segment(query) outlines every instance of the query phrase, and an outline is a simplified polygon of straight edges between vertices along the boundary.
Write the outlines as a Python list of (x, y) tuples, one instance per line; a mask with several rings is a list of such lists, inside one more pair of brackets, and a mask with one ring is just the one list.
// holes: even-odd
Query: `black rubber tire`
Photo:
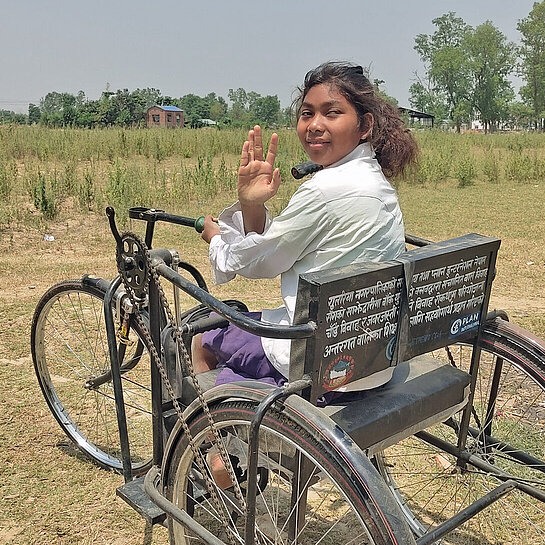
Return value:
[[(367, 457), (355, 446), (352, 460), (348, 460), (315, 429), (305, 429), (293, 421), (288, 414), (271, 409), (265, 417), (260, 429), (259, 466), (265, 468), (269, 481), (258, 488), (256, 519), (256, 528), (260, 543), (287, 543), (287, 523), (291, 490), (290, 469), (297, 454), (309, 462), (310, 468), (308, 475), (309, 489), (305, 524), (296, 541), (302, 544), (322, 543), (326, 544), (363, 543), (414, 544), (413, 538), (382, 479)], [(186, 437), (182, 435), (176, 447), (169, 467), (164, 470), (166, 474), (166, 495), (169, 500), (191, 514), (192, 518), (225, 541), (244, 542), (244, 516), (231, 516), (231, 525), (222, 523), (217, 515), (218, 511), (202, 483), (202, 476)], [(248, 401), (225, 401), (211, 408), (212, 416), (226, 443), (231, 459), (242, 460), (237, 472), (244, 475), (249, 421), (255, 413), (256, 404)], [(207, 418), (200, 413), (189, 423), (192, 435), (205, 460), (211, 434)], [(187, 545), (195, 539), (181, 526), (169, 519), (172, 545)], [(237, 513), (232, 504), (240, 505), (231, 491), (223, 491), (216, 487), (224, 502), (233, 501), (228, 512)]]
[[(531, 334), (499, 318), (485, 325), (482, 338), (480, 367), (478, 373), (473, 406), (474, 410), (470, 424), (473, 431), (467, 438), (467, 450), (516, 478), (533, 484), (544, 494), (545, 489), (545, 348), (542, 342)], [(465, 471), (456, 466), (456, 459), (416, 437), (412, 437), (376, 456), (377, 466), (397, 500), (415, 534), (419, 535), (453, 515), (501, 483), (499, 479), (472, 466)], [(545, 503), (515, 489), (443, 539), (443, 543), (545, 543)], [(462, 344), (450, 347), (456, 366), (468, 370), (471, 348)], [(455, 444), (456, 434), (451, 424), (438, 424), (427, 431), (440, 438)], [(496, 364), (501, 371), (495, 406), (487, 410), (493, 374)], [(542, 468), (533, 467), (514, 458), (517, 449), (542, 461)], [(491, 427), (487, 440), (483, 440), (487, 414), (491, 414)], [(491, 437), (514, 447), (511, 452), (493, 441)]]
[[(122, 471), (118, 429), (113, 389), (111, 378), (97, 388), (89, 388), (85, 386), (89, 379), (98, 377), (109, 371), (110, 364), (103, 309), (104, 292), (100, 288), (85, 284), (80, 280), (68, 280), (54, 285), (42, 296), (35, 310), (31, 331), (31, 348), (36, 376), (48, 406), (63, 430), (79, 449), (101, 466), (118, 471)], [(150, 359), (147, 351), (144, 347), (138, 325), (134, 324), (130, 329), (129, 341), (122, 364), (122, 379), (133, 473), (138, 474), (147, 470), (151, 462), (152, 444), (151, 394), (150, 387)], [(137, 358), (137, 364), (129, 370), (130, 364), (131, 358)]]

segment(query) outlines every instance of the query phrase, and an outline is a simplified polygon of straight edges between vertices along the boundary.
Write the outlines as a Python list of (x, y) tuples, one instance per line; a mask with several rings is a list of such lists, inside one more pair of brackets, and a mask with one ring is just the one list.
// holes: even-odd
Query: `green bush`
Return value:
[(477, 173), (476, 168), (475, 157), (471, 154), (467, 154), (457, 160), (454, 165), (454, 175), (458, 182), (458, 187), (465, 187), (473, 184)]
[(58, 190), (58, 185), (55, 171), (52, 178), (51, 178), (39, 170), (31, 176), (30, 184), (31, 194), (35, 208), (41, 212), (46, 220), (56, 218), (61, 200)]

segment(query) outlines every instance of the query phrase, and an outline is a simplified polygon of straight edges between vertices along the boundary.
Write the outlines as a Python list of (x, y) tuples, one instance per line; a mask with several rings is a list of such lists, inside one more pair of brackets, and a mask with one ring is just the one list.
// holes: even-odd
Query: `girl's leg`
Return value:
[[(194, 372), (197, 374), (205, 372), (215, 368), (218, 362), (214, 354), (202, 346), (202, 334), (198, 334), (193, 337), (191, 349)], [(214, 480), (219, 487), (223, 489), (229, 488), (233, 484), (225, 468), (217, 447), (213, 446), (207, 454), (206, 459), (208, 465)], [(209, 438), (210, 442), (214, 440), (213, 434)]]
[(202, 346), (202, 334), (198, 334), (193, 337), (191, 347), (193, 367), (196, 374), (202, 373), (216, 368), (218, 361), (213, 353)]

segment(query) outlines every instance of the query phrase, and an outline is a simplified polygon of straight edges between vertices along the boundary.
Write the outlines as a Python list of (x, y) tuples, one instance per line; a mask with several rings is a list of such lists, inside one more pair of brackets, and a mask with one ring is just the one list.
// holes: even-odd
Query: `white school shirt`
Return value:
[[(338, 162), (320, 171), (300, 186), (280, 215), (271, 220), (268, 214), (263, 234), (253, 232), (245, 234), (241, 209), (238, 202), (223, 211), (219, 217), (220, 234), (213, 237), (210, 243), (209, 255), (215, 284), (229, 282), (238, 274), (248, 278), (273, 278), (281, 274), (281, 293), (284, 305), (276, 309), (262, 310), (262, 320), (274, 324), (291, 325), (293, 321), (299, 274), (343, 266), (356, 262), (369, 261), (376, 262), (394, 259), (405, 250), (404, 225), (395, 190), (384, 176), (370, 145), (364, 142)], [(264, 351), (269, 360), (282, 375), (289, 377), (290, 339), (261, 338)]]

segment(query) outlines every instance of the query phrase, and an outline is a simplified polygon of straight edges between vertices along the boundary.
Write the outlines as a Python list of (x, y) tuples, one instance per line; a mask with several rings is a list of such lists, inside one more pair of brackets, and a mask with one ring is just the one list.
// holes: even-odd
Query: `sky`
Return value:
[(229, 88), (242, 88), (264, 95), (277, 95), (283, 107), (290, 104), (307, 71), (327, 60), (349, 60), (370, 68), (371, 78), (384, 80), (383, 88), (402, 105), (408, 106), (409, 88), (416, 74), (424, 75), (423, 65), (413, 47), (416, 35), (434, 33), (433, 19), (451, 11), (474, 27), (490, 19), (512, 42), (519, 43), (520, 35), (516, 29), (517, 22), (529, 14), (535, 0), (332, 0), (278, 0), (269, 2), (228, 0), (153, 0), (91, 0), (0, 0), (0, 108), (26, 113), (30, 102), (37, 104), (50, 91), (76, 93), (81, 89), (89, 99), (98, 99), (104, 90), (156, 88), (164, 95), (180, 97), (191, 92), (200, 96), (213, 92), (227, 99)]

